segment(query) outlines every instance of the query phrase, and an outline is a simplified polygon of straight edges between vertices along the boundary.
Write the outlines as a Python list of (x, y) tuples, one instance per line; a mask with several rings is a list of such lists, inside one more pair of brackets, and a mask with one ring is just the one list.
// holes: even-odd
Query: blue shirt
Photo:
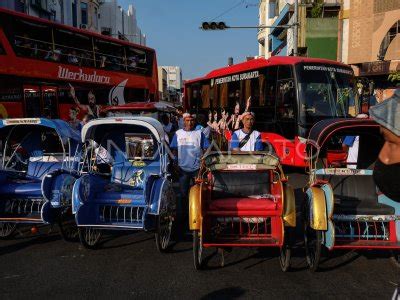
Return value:
[(203, 133), (199, 130), (188, 131), (181, 129), (174, 134), (170, 146), (171, 149), (178, 149), (178, 166), (185, 171), (190, 172), (197, 171), (200, 167), (200, 162), (202, 155), (202, 150), (206, 150), (209, 146), (208, 140)]
[(343, 142), (343, 144), (349, 147), (353, 146), (354, 142), (356, 138), (356, 136), (346, 136)]

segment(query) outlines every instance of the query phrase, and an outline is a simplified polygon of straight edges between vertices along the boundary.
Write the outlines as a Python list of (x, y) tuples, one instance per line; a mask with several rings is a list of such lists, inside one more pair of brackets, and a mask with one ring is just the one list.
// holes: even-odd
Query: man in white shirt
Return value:
[(238, 130), (233, 133), (231, 138), (230, 149), (233, 151), (262, 151), (264, 147), (263, 146), (260, 132), (253, 130), (254, 123), (255, 121), (255, 117), (254, 113), (250, 112), (245, 112), (242, 117), (243, 128)]
[(188, 215), (188, 196), (190, 187), (190, 183), (196, 176), (200, 167), (200, 161), (204, 151), (209, 147), (209, 142), (201, 130), (195, 130), (195, 120), (194, 116), (187, 113), (183, 114), (184, 128), (177, 131), (174, 135), (171, 142), (170, 147), (178, 161), (179, 173), (179, 180), (181, 195), (181, 211), (184, 215)]

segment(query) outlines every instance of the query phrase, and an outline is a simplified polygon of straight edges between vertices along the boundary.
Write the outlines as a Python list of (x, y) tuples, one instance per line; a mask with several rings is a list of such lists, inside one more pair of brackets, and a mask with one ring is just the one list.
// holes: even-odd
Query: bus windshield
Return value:
[(349, 68), (334, 65), (318, 64), (301, 64), (297, 65), (296, 69), (298, 81), (299, 101), (300, 121), (303, 124), (313, 124), (321, 119), (340, 117), (346, 117), (352, 114), (351, 111), (354, 106), (353, 81), (353, 71)]

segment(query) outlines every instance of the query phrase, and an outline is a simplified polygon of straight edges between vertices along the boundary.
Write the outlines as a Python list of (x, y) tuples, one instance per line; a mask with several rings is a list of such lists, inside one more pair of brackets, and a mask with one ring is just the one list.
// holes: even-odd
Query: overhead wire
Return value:
[(214, 21), (224, 15), (228, 13), (239, 6), (245, 3), (245, 0), (242, 0), (240, 1), (235, 5), (231, 7), (217, 16), (210, 21)]

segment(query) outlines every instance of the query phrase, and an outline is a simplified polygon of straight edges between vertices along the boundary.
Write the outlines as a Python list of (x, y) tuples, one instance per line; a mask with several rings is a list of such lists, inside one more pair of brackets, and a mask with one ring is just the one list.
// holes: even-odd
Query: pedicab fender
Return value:
[(149, 202), (149, 207), (148, 214), (153, 215), (158, 215), (160, 211), (160, 207), (165, 204), (165, 201), (168, 201), (167, 193), (172, 189), (172, 184), (167, 178), (163, 177), (155, 176), (150, 176), (154, 178), (154, 181), (149, 176), (148, 180), (152, 180), (148, 186), (146, 183), (146, 189), (150, 192), (145, 194), (150, 197)]
[(326, 231), (328, 228), (327, 207), (326, 206), (325, 194), (323, 190), (318, 186), (313, 186), (308, 188), (306, 193), (308, 198), (309, 209), (308, 214), (309, 212), (310, 227), (315, 230), (322, 230)]
[(41, 186), (42, 194), (44, 198), (47, 202), (50, 202), (53, 207), (71, 205), (72, 190), (75, 182), (79, 177), (78, 173), (62, 169), (57, 169), (45, 175), (42, 180)]
[(287, 183), (283, 183), (284, 206), (283, 219), (286, 227), (287, 226), (292, 227), (296, 227), (296, 213), (295, 196), (293, 188), (288, 184)]
[(72, 191), (72, 211), (75, 215), (81, 205), (85, 202), (90, 201), (95, 193), (96, 192), (105, 186), (108, 182), (107, 180), (99, 176), (92, 174), (85, 174), (75, 181)]
[(201, 228), (201, 221), (202, 217), (201, 208), (201, 201), (202, 187), (202, 183), (194, 185), (190, 190), (189, 195), (189, 226), (190, 230), (200, 230)]

